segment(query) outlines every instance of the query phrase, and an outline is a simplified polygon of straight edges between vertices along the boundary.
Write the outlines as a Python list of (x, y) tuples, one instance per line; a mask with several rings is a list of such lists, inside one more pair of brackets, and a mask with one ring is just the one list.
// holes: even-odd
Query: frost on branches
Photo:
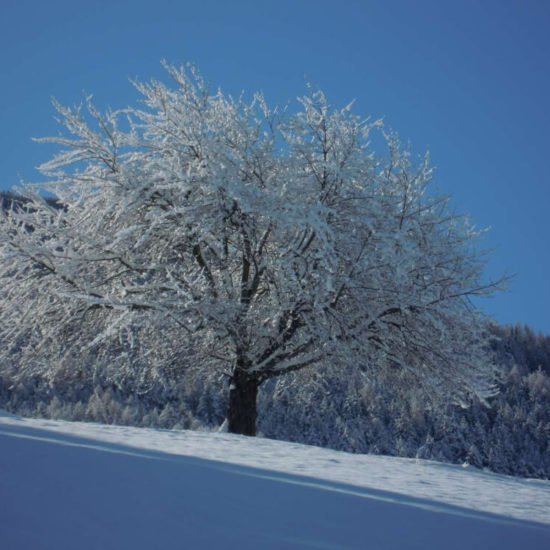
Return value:
[[(49, 183), (21, 188), (22, 198), (3, 214), (0, 251), (3, 298), (0, 334), (4, 362), (16, 356), (20, 371), (57, 376), (62, 369), (84, 370), (82, 357), (94, 357), (92, 370), (115, 365), (115, 377), (167, 379), (185, 365), (227, 375), (229, 383), (228, 429), (232, 432), (255, 435), (257, 389), (265, 380), (322, 363), (354, 365), (369, 375), (380, 369), (401, 369), (414, 384), (425, 386), (434, 397), (464, 401), (473, 393), (483, 398), (492, 392), (493, 365), (485, 348), (484, 321), (468, 299), (491, 292), (495, 286), (479, 282), (483, 263), (473, 247), (476, 235), (464, 219), (450, 214), (446, 200), (427, 193), (431, 172), (426, 158), (416, 166), (393, 134), (352, 114), (350, 106), (335, 111), (320, 91), (301, 98), (299, 113), (291, 115), (270, 109), (260, 94), (248, 102), (211, 92), (195, 70), (166, 67), (176, 86), (155, 82), (135, 85), (144, 97), (145, 108), (99, 114), (89, 99), (83, 110), (56, 105), (67, 135), (41, 140), (61, 145), (61, 152), (41, 167)], [(385, 158), (374, 155), (368, 143), (371, 131), (381, 132), (389, 147)], [(54, 195), (57, 202), (42, 197)]]

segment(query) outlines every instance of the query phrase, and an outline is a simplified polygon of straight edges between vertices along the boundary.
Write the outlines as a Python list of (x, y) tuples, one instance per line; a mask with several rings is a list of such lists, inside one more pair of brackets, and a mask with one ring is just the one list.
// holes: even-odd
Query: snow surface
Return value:
[(0, 412), (0, 547), (7, 550), (32, 549), (118, 549), (269, 548), (462, 549), (550, 549), (550, 482), (515, 478), (430, 461), (351, 454), (308, 446), (263, 439), (187, 431), (168, 431), (20, 418)]

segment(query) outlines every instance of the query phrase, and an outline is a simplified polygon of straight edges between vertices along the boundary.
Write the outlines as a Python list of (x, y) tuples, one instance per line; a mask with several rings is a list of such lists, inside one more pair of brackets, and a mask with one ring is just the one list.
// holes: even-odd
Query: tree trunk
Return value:
[(238, 434), (252, 436), (256, 436), (257, 403), (258, 381), (256, 377), (251, 375), (241, 368), (237, 367), (233, 374), (229, 394), (228, 427), (228, 432)]

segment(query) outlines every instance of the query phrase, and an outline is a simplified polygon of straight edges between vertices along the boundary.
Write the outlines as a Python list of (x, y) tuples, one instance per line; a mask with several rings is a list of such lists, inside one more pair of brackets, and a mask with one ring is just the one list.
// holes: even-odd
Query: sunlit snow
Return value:
[(475, 549), (550, 548), (550, 481), (520, 479), (434, 462), (352, 454), (265, 439), (186, 431), (168, 431), (20, 418), (4, 414), (0, 415), (0, 522), (2, 549), (65, 549), (240, 548), (272, 548)]

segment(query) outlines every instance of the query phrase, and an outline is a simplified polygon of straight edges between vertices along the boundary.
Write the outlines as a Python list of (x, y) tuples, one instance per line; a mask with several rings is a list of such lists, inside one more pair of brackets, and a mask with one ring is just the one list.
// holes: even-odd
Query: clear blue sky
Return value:
[(493, 228), (485, 244), (495, 249), (486, 270), (489, 278), (506, 272), (516, 274), (508, 292), (480, 304), (501, 323), (524, 323), (550, 335), (550, 0), (280, 0), (276, 1), (202, 0), (109, 1), (5, 0), (0, 1), (0, 188), (8, 189), (20, 179), (37, 180), (36, 166), (53, 152), (46, 146), (33, 143), (29, 138), (57, 133), (50, 96), (68, 105), (81, 102), (83, 91), (94, 94), (98, 106), (124, 107), (138, 99), (128, 78), (164, 77), (159, 62), (162, 57), (176, 64), (192, 61), (212, 84), (232, 93), (263, 90), (270, 102), (284, 104), (304, 92), (306, 80), (322, 88), (336, 107), (356, 98), (356, 113), (384, 118), (419, 154), (429, 147), (437, 172), (436, 180), (441, 192), (452, 194), (457, 211), (469, 214), (477, 226)]

